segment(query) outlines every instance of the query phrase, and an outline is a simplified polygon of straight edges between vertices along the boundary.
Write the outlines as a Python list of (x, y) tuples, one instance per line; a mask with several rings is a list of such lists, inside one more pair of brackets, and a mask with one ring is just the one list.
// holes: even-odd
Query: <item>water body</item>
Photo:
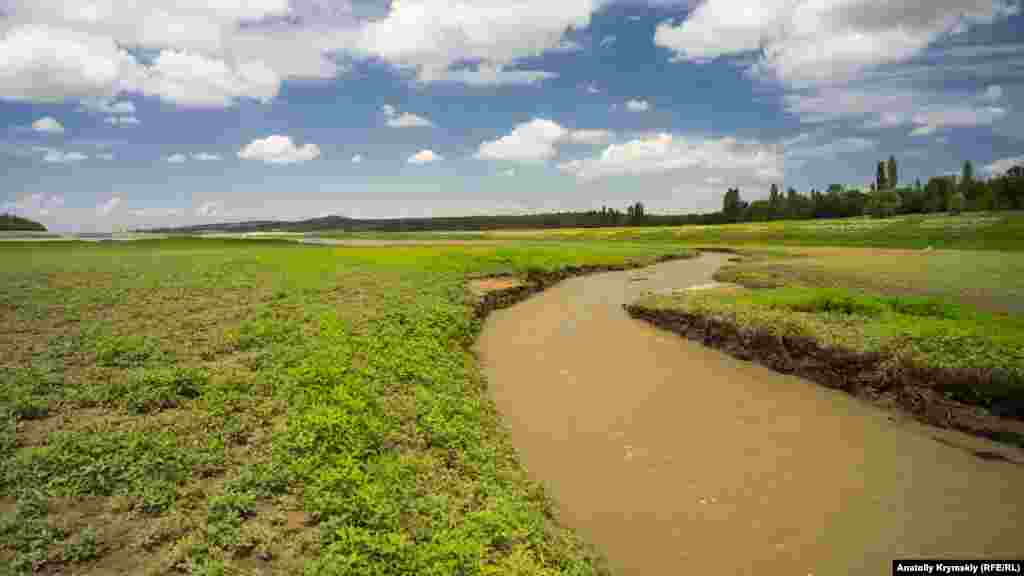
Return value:
[(736, 359), (629, 317), (621, 306), (646, 291), (706, 284), (727, 256), (708, 253), (697, 260), (669, 262), (641, 270), (570, 279), (509, 309), (497, 311), (488, 318), (477, 348), (494, 399), (530, 474), (545, 485), (558, 504), (560, 518), (602, 552), (617, 575), (707, 574), (813, 575), (889, 573), (891, 559), (902, 557), (1024, 557), (1024, 465), (980, 458), (971, 450), (1008, 450), (977, 438), (920, 425), (833, 390)]

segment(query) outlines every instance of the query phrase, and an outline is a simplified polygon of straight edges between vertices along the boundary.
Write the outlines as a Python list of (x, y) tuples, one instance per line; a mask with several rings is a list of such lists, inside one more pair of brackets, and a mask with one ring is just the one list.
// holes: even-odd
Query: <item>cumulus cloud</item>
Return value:
[(650, 106), (649, 102), (645, 100), (638, 100), (632, 99), (626, 102), (626, 106), (627, 110), (635, 112), (644, 112), (649, 110)]
[(407, 161), (409, 164), (418, 165), (427, 164), (443, 160), (444, 157), (428, 149), (424, 149), (409, 157)]
[(320, 156), (320, 149), (316, 144), (308, 143), (300, 147), (296, 146), (289, 136), (279, 135), (272, 135), (262, 139), (255, 139), (238, 152), (238, 157), (242, 159), (259, 160), (269, 164), (290, 164), (301, 163), (315, 159)]
[(354, 164), (358, 164), (362, 162), (364, 157), (360, 154), (356, 154), (351, 158), (351, 162)]
[(261, 61), (245, 61), (232, 65), (224, 60), (207, 57), (199, 53), (186, 51), (162, 50), (151, 65), (146, 68), (138, 83), (142, 92), (182, 106), (193, 107), (226, 107), (241, 99), (250, 99), (262, 102), (272, 100), (279, 92), (281, 79), (278, 73)]
[(982, 171), (994, 176), (1005, 174), (1009, 169), (1018, 166), (1024, 166), (1024, 155), (1020, 156), (1003, 158), (993, 161), (993, 162), (982, 167)]
[(135, 105), (130, 101), (125, 100), (101, 99), (90, 99), (82, 102), (81, 108), (86, 111), (102, 114), (117, 115), (133, 115), (136, 111)]
[(4, 210), (25, 214), (49, 215), (53, 210), (61, 208), (64, 204), (64, 197), (59, 195), (50, 195), (43, 193), (35, 193), (23, 197), (15, 202), (9, 202), (4, 205)]
[(609, 46), (615, 43), (617, 39), (615, 35), (608, 35), (603, 37), (600, 42), (600, 46), (603, 47)]
[(677, 58), (698, 62), (756, 52), (760, 55), (751, 70), (755, 75), (775, 79), (792, 86), (851, 79), (870, 66), (905, 61), (945, 34), (961, 32), (972, 24), (993, 21), (1018, 12), (1020, 7), (1011, 0), (934, 0), (893, 4), (879, 0), (766, 0), (752, 4), (743, 0), (708, 0), (698, 5), (681, 23), (664, 22), (658, 25), (654, 39), (656, 45), (669, 49)]
[(414, 69), (420, 81), (427, 82), (445, 79), (450, 66), (462, 62), (480, 62), (490, 66), (508, 65), (521, 58), (536, 56), (547, 50), (565, 48), (561, 38), (567, 29), (580, 29), (589, 25), (591, 13), (601, 6), (600, 0), (575, 0), (568, 2), (553, 2), (546, 0), (525, 0), (513, 3), (499, 2), (476, 2), (452, 3), (447, 0), (405, 0), (391, 3), (387, 16), (369, 23), (361, 29), (354, 44), (357, 52), (381, 58), (401, 67)]
[(991, 125), (1006, 115), (1006, 109), (999, 107), (948, 106), (926, 109), (913, 115), (912, 122), (917, 126), (909, 133), (914, 136), (929, 135), (942, 128), (955, 127), (969, 127), (987, 125)]
[(137, 125), (141, 123), (137, 117), (133, 116), (111, 116), (104, 119), (104, 122), (116, 126), (130, 126)]
[(530, 121), (519, 124), (508, 134), (496, 140), (481, 143), (476, 154), (476, 158), (492, 160), (506, 160), (522, 162), (541, 162), (554, 157), (557, 153), (555, 145), (569, 134), (569, 131), (553, 121), (542, 118), (536, 118)]
[(88, 159), (88, 156), (79, 152), (67, 152), (57, 149), (42, 147), (34, 147), (33, 150), (44, 154), (42, 161), (49, 164), (66, 164), (79, 162)]
[(982, 99), (991, 102), (996, 102), (1000, 101), (1003, 97), (1003, 90), (1001, 86), (997, 85), (991, 85), (986, 88), (985, 92), (981, 96)]
[(666, 133), (659, 133), (608, 146), (597, 156), (560, 163), (557, 168), (582, 180), (591, 180), (607, 176), (626, 175), (649, 175), (676, 173), (699, 182), (709, 177), (722, 176), (736, 181), (757, 182), (781, 179), (783, 171), (783, 157), (775, 147), (754, 141), (743, 141), (732, 138), (709, 139), (684, 137)]
[(193, 153), (191, 156), (193, 160), (202, 161), (218, 161), (222, 159), (220, 155), (208, 153), (200, 152), (202, 153)]
[(206, 201), (196, 208), (195, 213), (197, 216), (209, 218), (216, 217), (224, 215), (224, 203), (220, 201)]
[(393, 128), (433, 127), (434, 125), (431, 121), (423, 117), (410, 113), (398, 113), (395, 107), (388, 105), (383, 105), (382, 110), (387, 118), (386, 125)]
[(611, 140), (612, 135), (610, 131), (597, 129), (573, 130), (568, 136), (569, 141), (574, 143), (589, 144), (596, 145), (606, 143)]
[(33, 122), (31, 126), (34, 131), (42, 133), (57, 134), (61, 134), (65, 132), (65, 129), (63, 125), (53, 117), (48, 116), (46, 117), (40, 118)]
[(181, 153), (176, 153), (167, 157), (166, 160), (169, 163), (177, 164), (180, 163), (186, 163), (187, 159), (186, 155)]
[(121, 204), (122, 200), (119, 196), (114, 196), (96, 207), (97, 215), (106, 216), (110, 214)]

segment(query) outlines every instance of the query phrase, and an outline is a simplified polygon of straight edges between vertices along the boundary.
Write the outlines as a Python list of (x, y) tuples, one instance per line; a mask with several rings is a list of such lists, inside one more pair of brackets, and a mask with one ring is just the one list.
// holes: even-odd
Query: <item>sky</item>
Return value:
[(895, 155), (903, 183), (957, 171), (966, 159), (984, 176), (1024, 161), (1024, 17), (1018, 0), (392, 0), (0, 0), (0, 170), (0, 210), (33, 218), (58, 231), (82, 232), (260, 219), (302, 219), (334, 214), (358, 218), (507, 214), (626, 206), (640, 200), (652, 214), (719, 210), (726, 189), (738, 186), (746, 201), (766, 197), (772, 183), (805, 191), (835, 183), (866, 188), (879, 160)]

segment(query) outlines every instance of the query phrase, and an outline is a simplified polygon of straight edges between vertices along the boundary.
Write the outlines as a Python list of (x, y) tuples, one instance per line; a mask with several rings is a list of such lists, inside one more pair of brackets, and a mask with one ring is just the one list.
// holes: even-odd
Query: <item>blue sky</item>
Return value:
[(772, 182), (803, 191), (833, 183), (865, 186), (878, 160), (895, 154), (904, 182), (956, 170), (968, 158), (985, 174), (1024, 160), (1024, 20), (1017, 0), (795, 0), (615, 1), (583, 0), (465, 1), (191, 0), (0, 0), (0, 122), (3, 126), (1, 209), (36, 218), (56, 230), (85, 231), (263, 218), (299, 219), (327, 214), (373, 217), (510, 213), (625, 205), (640, 200), (654, 213), (716, 210), (727, 187), (739, 186), (745, 199), (765, 197)]

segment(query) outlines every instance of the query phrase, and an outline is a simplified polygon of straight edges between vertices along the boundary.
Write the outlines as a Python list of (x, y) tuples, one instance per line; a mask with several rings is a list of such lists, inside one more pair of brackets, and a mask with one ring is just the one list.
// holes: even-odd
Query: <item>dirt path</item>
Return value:
[(906, 421), (840, 393), (733, 358), (630, 318), (620, 306), (644, 290), (706, 284), (727, 256), (708, 253), (697, 260), (670, 262), (646, 269), (570, 279), (509, 309), (493, 312), (477, 345), (491, 391), (530, 473), (545, 484), (559, 505), (561, 518), (605, 554), (616, 575), (702, 574), (889, 574), (890, 560), (897, 557), (1024, 557), (1024, 465), (980, 459), (969, 450), (992, 448), (986, 441)]

